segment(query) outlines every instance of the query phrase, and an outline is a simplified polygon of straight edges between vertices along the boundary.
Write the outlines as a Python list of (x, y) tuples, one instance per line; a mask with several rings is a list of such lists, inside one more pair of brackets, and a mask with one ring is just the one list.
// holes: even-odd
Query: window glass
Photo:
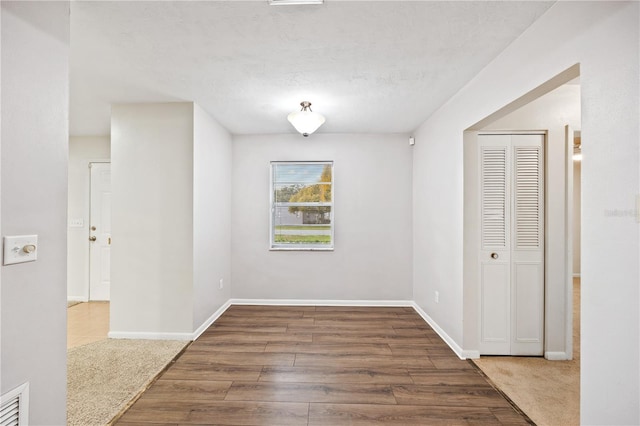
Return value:
[(271, 215), (271, 249), (333, 249), (333, 162), (272, 162), (271, 198), (272, 202)]

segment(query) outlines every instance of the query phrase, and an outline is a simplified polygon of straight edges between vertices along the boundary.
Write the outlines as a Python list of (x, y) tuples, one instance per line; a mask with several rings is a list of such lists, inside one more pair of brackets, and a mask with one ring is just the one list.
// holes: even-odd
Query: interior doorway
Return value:
[(517, 355), (542, 356), (544, 349), (544, 319), (545, 303), (544, 299), (545, 275), (544, 237), (545, 197), (544, 191), (545, 169), (544, 159), (545, 133), (492, 133), (476, 133), (478, 149), (478, 163), (475, 171), (479, 182), (479, 193), (472, 199), (478, 201), (479, 243), (478, 251), (480, 306), (480, 342), (479, 347), (480, 355)]
[(478, 358), (480, 354), (481, 331), (478, 326), (481, 316), (481, 290), (478, 278), (479, 263), (477, 253), (479, 246), (477, 212), (478, 200), (474, 199), (478, 180), (471, 171), (477, 161), (478, 147), (472, 135), (478, 132), (498, 132), (523, 133), (541, 131), (546, 132), (547, 138), (545, 149), (545, 218), (544, 249), (545, 255), (544, 286), (544, 358), (551, 360), (567, 360), (573, 357), (573, 270), (571, 256), (572, 223), (568, 213), (570, 192), (568, 175), (573, 176), (572, 159), (566, 143), (565, 126), (569, 123), (576, 131), (580, 129), (580, 103), (579, 66), (574, 66), (469, 128), (464, 134), (464, 273), (463, 291), (464, 299), (463, 336), (464, 352), (471, 358)]
[(572, 265), (572, 276), (579, 280), (581, 275), (581, 185), (582, 145), (581, 132), (573, 130), (572, 158), (573, 184), (572, 196), (573, 212), (572, 244), (573, 248)]
[(93, 243), (88, 239), (92, 236), (91, 225), (91, 164), (110, 163), (110, 136), (83, 136), (69, 138), (68, 191), (68, 207), (67, 211), (68, 219), (67, 246), (67, 299), (70, 304), (90, 301), (90, 248)]
[(90, 163), (90, 205), (89, 252), (89, 301), (110, 301), (110, 272), (111, 220), (111, 163)]

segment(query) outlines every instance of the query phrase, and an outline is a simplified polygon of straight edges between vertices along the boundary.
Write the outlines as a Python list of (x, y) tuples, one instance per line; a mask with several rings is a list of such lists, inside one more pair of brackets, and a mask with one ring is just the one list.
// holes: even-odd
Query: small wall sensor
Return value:
[(410, 137), (409, 140), (409, 145), (411, 146), (415, 145), (415, 139), (414, 137)]

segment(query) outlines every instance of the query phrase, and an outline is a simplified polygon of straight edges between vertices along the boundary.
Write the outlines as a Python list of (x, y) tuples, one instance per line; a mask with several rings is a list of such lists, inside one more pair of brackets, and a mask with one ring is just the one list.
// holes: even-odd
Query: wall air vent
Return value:
[(0, 397), (0, 426), (24, 426), (28, 425), (28, 403), (29, 385), (28, 382), (8, 392)]
[(324, 0), (268, 0), (269, 4), (272, 5), (286, 5), (290, 6), (295, 5), (318, 5), (323, 4)]

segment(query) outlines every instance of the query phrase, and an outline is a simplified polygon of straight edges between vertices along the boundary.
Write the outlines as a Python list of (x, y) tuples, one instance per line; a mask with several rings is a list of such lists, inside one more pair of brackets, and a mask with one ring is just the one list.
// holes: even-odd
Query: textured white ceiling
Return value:
[(318, 132), (337, 133), (377, 133), (410, 132), (456, 92), (551, 6), (552, 2), (436, 1), (352, 1), (328, 0), (321, 6), (269, 6), (266, 1), (235, 1), (120, 2), (73, 1), (71, 8), (71, 63), (70, 130), (72, 135), (109, 134), (111, 103), (196, 101), (233, 134), (295, 132), (286, 119), (288, 113), (299, 108), (300, 100), (313, 102), (312, 109), (325, 115), (328, 120)]

